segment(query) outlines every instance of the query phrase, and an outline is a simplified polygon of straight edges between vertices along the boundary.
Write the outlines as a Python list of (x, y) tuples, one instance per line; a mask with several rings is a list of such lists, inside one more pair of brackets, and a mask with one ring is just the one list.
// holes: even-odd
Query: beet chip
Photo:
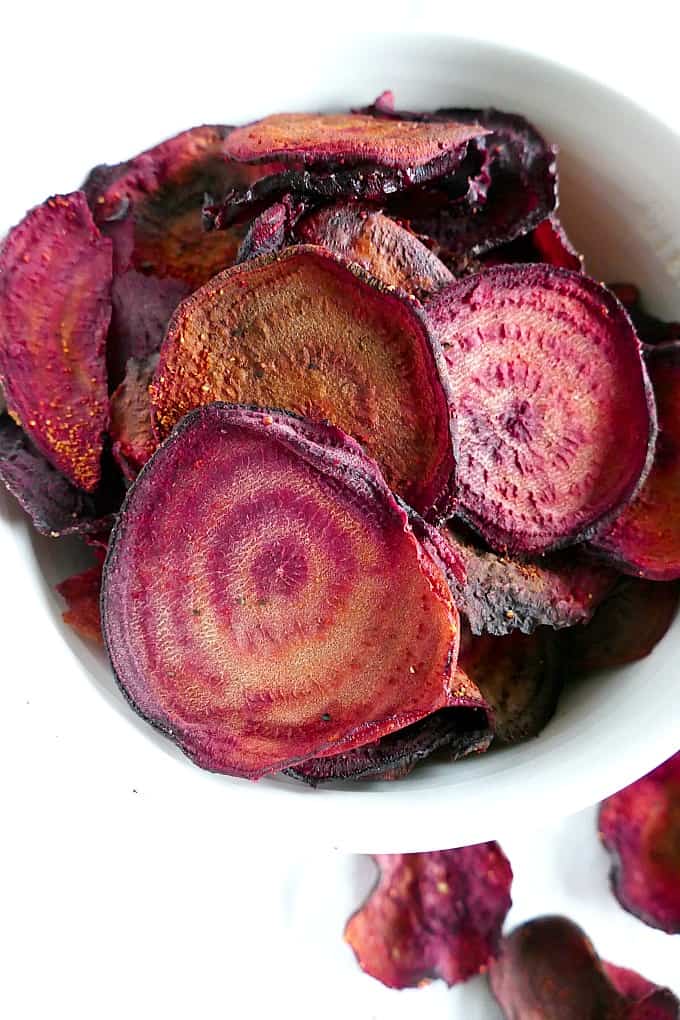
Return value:
[(198, 765), (251, 779), (334, 749), (339, 753), (370, 742), (457, 701), (454, 678), (458, 644), (458, 619), (442, 570), (412, 533), (406, 512), (393, 498), (377, 468), (353, 441), (332, 426), (311, 423), (280, 413), (216, 404), (189, 414), (152, 458), (132, 486), (114, 532), (105, 568), (103, 610), (105, 639), (119, 683), (138, 712), (173, 739)]
[(617, 583), (611, 594), (601, 603), (589, 624), (574, 627), (563, 633), (563, 649), (574, 674), (625, 665), (647, 656), (665, 635), (677, 612), (680, 589), (677, 583), (662, 583), (626, 578)]
[(468, 847), (438, 852), (373, 856), (380, 871), (377, 883), (364, 904), (349, 920), (345, 929), (345, 937), (363, 970), (390, 988), (414, 987), (433, 978), (440, 978), (450, 985), (465, 981), (483, 971), (498, 950), (503, 922), (511, 904), (512, 869), (497, 843), (489, 842)]
[(89, 493), (96, 489), (101, 477), (101, 457), (108, 410), (104, 346), (111, 313), (111, 243), (102, 237), (94, 223), (82, 191), (51, 198), (28, 213), (10, 232), (0, 248), (0, 376), (11, 415), (20, 423), (40, 452), (69, 480)]
[(110, 421), (109, 432), (113, 441), (112, 453), (125, 478), (132, 481), (158, 446), (151, 424), (151, 411), (149, 388), (158, 360), (158, 355), (154, 355), (142, 362), (129, 359), (125, 378), (113, 393), (110, 402)]
[(102, 577), (102, 563), (99, 563), (82, 573), (66, 579), (56, 586), (56, 590), (67, 602), (68, 608), (62, 614), (65, 623), (69, 625), (81, 636), (103, 643), (100, 615), (100, 593)]
[(314, 787), (322, 783), (339, 780), (378, 779), (393, 780), (402, 778), (409, 774), (417, 764), (438, 752), (443, 752), (447, 761), (454, 761), (473, 753), (482, 753), (488, 749), (493, 735), (489, 726), (486, 709), (465, 708), (443, 709), (409, 726), (381, 738), (377, 741), (350, 750), (343, 754), (311, 758), (285, 771), (288, 775), (301, 780)]
[(614, 569), (589, 559), (572, 549), (558, 552), (534, 561), (518, 561), (478, 547), (458, 529), (445, 526), (440, 533), (453, 547), (464, 563), (464, 580), (449, 575), (449, 580), (458, 609), (466, 616), (473, 634), (505, 635), (516, 629), (530, 635), (538, 625), (547, 625), (557, 629), (588, 621), (601, 601), (612, 589), (618, 576)]
[(569, 239), (562, 225), (555, 214), (551, 214), (535, 228), (525, 235), (508, 244), (495, 248), (481, 259), (484, 266), (490, 266), (511, 263), (541, 263), (581, 272), (584, 267), (583, 257), (578, 253)]
[(613, 525), (595, 538), (593, 545), (627, 573), (659, 581), (680, 578), (680, 426), (680, 341), (647, 349), (645, 357), (656, 400), (659, 427), (654, 460), (650, 474), (637, 497), (616, 520)]
[(680, 933), (680, 752), (651, 773), (604, 801), (600, 807), (599, 828), (601, 839), (612, 856), (611, 882), (614, 893), (623, 908), (651, 926), (672, 934)]
[(313, 419), (331, 421), (364, 444), (368, 453), (377, 460), (391, 488), (421, 513), (434, 509), (434, 517), (449, 510), (454, 465), (450, 413), (441, 354), (418, 308), (402, 295), (388, 292), (355, 266), (349, 267), (319, 247), (291, 247), (278, 257), (254, 260), (220, 274), (180, 305), (171, 322), (151, 392), (154, 426), (162, 439), (188, 410), (216, 399), (286, 409)]
[[(602, 960), (602, 966), (607, 977), (617, 991), (626, 998), (632, 1001), (638, 1002), (662, 990), (659, 986), (632, 970), (614, 965)], [(673, 1020), (679, 1016), (675, 1000), (666, 998), (668, 1008), (672, 1010), (667, 1013), (660, 1012), (659, 1016), (663, 1018), (667, 1016)], [(656, 998), (657, 1007), (661, 1000)]]
[(444, 348), (457, 415), (459, 512), (497, 551), (532, 554), (575, 542), (619, 511), (636, 493), (649, 468), (655, 435), (654, 405), (637, 338), (622, 307), (606, 289), (581, 274), (543, 265), (500, 266), (455, 282), (430, 299), (426, 307), (434, 331)]
[(409, 293), (420, 299), (435, 292), (453, 280), (452, 274), (441, 261), (410, 232), (385, 215), (354, 203), (342, 203), (319, 210), (303, 220), (297, 228), (297, 236), (301, 242), (319, 245), (350, 261), (356, 262), (383, 284)]
[(562, 686), (562, 673), (550, 633), (543, 628), (530, 635), (515, 632), (504, 637), (472, 636), (463, 624), (458, 669), (478, 687), (491, 712), (491, 726), (495, 739), (506, 744), (516, 743), (538, 735), (553, 716)]
[(502, 940), (500, 956), (490, 964), (489, 977), (492, 990), (507, 1020), (635, 1020), (676, 1020), (680, 1015), (680, 1004), (671, 991), (654, 987), (640, 997), (619, 991), (607, 973), (609, 965), (603, 964), (584, 932), (568, 918), (556, 916), (538, 917), (518, 927)]
[(33, 446), (24, 433), (7, 414), (0, 416), (0, 478), (31, 519), (33, 526), (41, 533), (55, 538), (75, 534), (84, 535), (107, 532), (113, 524), (114, 516), (122, 501), (123, 495), (122, 485), (108, 473), (104, 481), (94, 493), (88, 494), (77, 488), (50, 464)]

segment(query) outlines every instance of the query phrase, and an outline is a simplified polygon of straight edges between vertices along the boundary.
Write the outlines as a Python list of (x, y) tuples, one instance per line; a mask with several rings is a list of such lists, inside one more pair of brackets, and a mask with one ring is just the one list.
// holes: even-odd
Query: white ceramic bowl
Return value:
[[(195, 829), (197, 840), (293, 841), (302, 846), (390, 852), (451, 847), (500, 836), (510, 827), (536, 823), (583, 808), (637, 778), (675, 751), (680, 743), (678, 708), (680, 701), (680, 618), (651, 656), (634, 666), (600, 675), (566, 690), (554, 719), (536, 740), (453, 765), (425, 765), (404, 781), (313, 791), (279, 776), (253, 784), (200, 771), (170, 743), (134, 716), (115, 686), (106, 659), (64, 628), (52, 584), (68, 574), (79, 558), (74, 545), (37, 538), (11, 499), (1, 494), (0, 543), (4, 580), (0, 595), (3, 626), (5, 739), (22, 758), (21, 780), (34, 799), (73, 801), (73, 785), (90, 805), (143, 794), (144, 810), (158, 810)], [(583, 77), (534, 57), (479, 43), (442, 38), (364, 38), (341, 42), (330, 40), (286, 65), (284, 74), (247, 73), (250, 54), (233, 52), (220, 67), (223, 101), (207, 90), (205, 111), (195, 95), (196, 119), (238, 122), (276, 110), (330, 108), (365, 103), (390, 86), (404, 108), (491, 104), (526, 114), (559, 146), (563, 219), (577, 246), (585, 252), (592, 275), (638, 282), (652, 310), (680, 318), (680, 189), (680, 138), (622, 97)], [(54, 155), (60, 172), (50, 179), (51, 166), (32, 170), (36, 202), (55, 189), (76, 186), (89, 163), (123, 158), (188, 124), (175, 119), (170, 101), (159, 102), (157, 123), (148, 107), (135, 115), (129, 96), (122, 99), (125, 116), (110, 125), (106, 151), (93, 149), (102, 125), (81, 136), (73, 151)], [(25, 209), (7, 205), (13, 189), (8, 179), (0, 212), (7, 224), (18, 220)], [(73, 138), (81, 126), (78, 108), (64, 111)], [(100, 101), (112, 107), (112, 96), (105, 92)]]

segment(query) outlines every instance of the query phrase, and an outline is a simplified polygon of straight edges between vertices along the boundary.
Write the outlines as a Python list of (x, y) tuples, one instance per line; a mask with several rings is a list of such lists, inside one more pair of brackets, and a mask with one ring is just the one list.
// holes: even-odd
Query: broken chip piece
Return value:
[(214, 403), (187, 415), (133, 483), (113, 533), (105, 568), (102, 602), (105, 639), (118, 682), (137, 711), (176, 742), (198, 765), (251, 779), (335, 749), (339, 753), (374, 740), (456, 702), (454, 676), (458, 645), (458, 619), (443, 572), (412, 532), (406, 512), (391, 495), (376, 466), (341, 430), (278, 413)]
[(490, 842), (462, 848), (438, 852), (403, 854), (380, 854), (373, 856), (379, 870), (377, 883), (363, 905), (349, 920), (345, 929), (345, 937), (364, 971), (391, 988), (415, 987), (431, 979), (440, 978), (450, 986), (466, 980), (485, 970), (498, 949), (503, 923), (511, 904), (512, 869), (498, 843)]
[(62, 614), (63, 620), (81, 636), (103, 644), (100, 614), (100, 595), (102, 576), (103, 555), (101, 561), (82, 573), (70, 577), (56, 585), (56, 590), (67, 603), (67, 608)]
[(589, 939), (579, 927), (566, 917), (546, 916), (536, 918), (519, 926), (502, 940), (500, 956), (489, 964), (489, 981), (493, 993), (507, 1020), (587, 1020), (676, 1020), (680, 1015), (680, 1003), (668, 989), (643, 990), (642, 996), (628, 994), (612, 980)]
[(426, 302), (427, 317), (445, 353), (456, 412), (458, 445), (457, 512), (499, 552), (535, 554), (578, 541), (618, 512), (634, 497), (649, 470), (656, 432), (654, 404), (638, 341), (624, 310), (606, 289), (584, 275), (545, 265), (500, 266), (452, 283)]
[(104, 344), (111, 314), (112, 259), (110, 242), (101, 236), (94, 223), (82, 191), (56, 196), (33, 209), (11, 230), (0, 247), (0, 376), (10, 414), (23, 428), (39, 451), (73, 484), (88, 492), (96, 490), (101, 477), (101, 459), (108, 407)]
[(651, 926), (673, 934), (680, 933), (680, 752), (646, 776), (604, 801), (599, 811), (599, 829), (601, 840), (613, 859), (610, 878), (613, 891), (623, 908)]
[(149, 389), (158, 360), (158, 355), (153, 355), (143, 361), (129, 360), (124, 380), (113, 393), (110, 400), (110, 418), (109, 433), (113, 442), (112, 453), (126, 480), (132, 481), (155, 450), (158, 444), (152, 429)]
[(584, 268), (583, 256), (577, 252), (554, 212), (532, 230), (508, 244), (493, 249), (480, 259), (483, 267), (510, 263), (530, 263), (537, 262), (581, 272)]
[(451, 416), (443, 359), (420, 310), (406, 297), (381, 287), (356, 266), (346, 264), (320, 247), (294, 246), (275, 257), (252, 260), (219, 275), (181, 304), (170, 324), (151, 391), (154, 427), (161, 440), (188, 410), (216, 399), (285, 409), (316, 420), (329, 420), (360, 441), (380, 466), (391, 488), (419, 512), (443, 517), (451, 508), (454, 465)]

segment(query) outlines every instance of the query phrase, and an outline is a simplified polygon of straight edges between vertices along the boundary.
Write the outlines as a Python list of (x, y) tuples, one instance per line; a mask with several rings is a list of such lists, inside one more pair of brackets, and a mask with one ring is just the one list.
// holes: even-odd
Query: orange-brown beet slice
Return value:
[(102, 575), (102, 561), (84, 572), (66, 579), (56, 586), (56, 590), (66, 602), (68, 607), (62, 614), (64, 621), (80, 635), (103, 644), (100, 613), (100, 598)]
[(497, 843), (490, 842), (458, 849), (427, 853), (374, 855), (379, 871), (378, 882), (364, 904), (349, 920), (345, 929), (345, 938), (353, 950), (362, 970), (391, 988), (413, 987), (437, 977), (452, 986), (485, 970), (498, 949), (503, 923), (511, 904), (510, 890), (513, 876), (510, 864)]
[(112, 255), (110, 242), (101, 236), (94, 223), (82, 191), (54, 197), (32, 210), (12, 229), (0, 247), (0, 376), (10, 413), (20, 423), (39, 451), (72, 483), (90, 493), (96, 489), (101, 477), (101, 458), (108, 411), (106, 371), (104, 349), (111, 312)]
[(489, 974), (491, 988), (505, 1016), (510, 1020), (620, 1020), (676, 1020), (680, 1014), (680, 1003), (668, 989), (653, 988), (638, 998), (618, 990), (587, 936), (579, 927), (566, 917), (546, 916), (529, 921), (515, 929), (502, 941), (500, 957), (490, 963)]
[(616, 585), (612, 592), (601, 604), (588, 624), (569, 629), (561, 635), (563, 651), (572, 671), (576, 674), (625, 665), (647, 656), (665, 635), (675, 616), (680, 596), (680, 587), (677, 582), (667, 583), (625, 578)]
[(604, 801), (600, 807), (599, 830), (601, 838), (612, 859), (610, 878), (613, 891), (623, 908), (651, 926), (672, 934), (680, 933), (680, 752), (648, 775)]
[(449, 578), (456, 603), (468, 620), (473, 634), (505, 635), (517, 629), (529, 635), (541, 624), (558, 629), (589, 621), (601, 601), (612, 589), (618, 576), (617, 570), (586, 557), (574, 549), (557, 552), (533, 561), (521, 561), (480, 548), (460, 528), (449, 526), (442, 527), (441, 534), (453, 547), (464, 564), (463, 579)]
[(615, 516), (635, 496), (651, 464), (656, 427), (654, 403), (637, 337), (623, 308), (606, 289), (582, 274), (545, 265), (500, 266), (455, 282), (431, 298), (425, 306), (434, 331), (444, 348), (456, 410), (458, 439), (458, 512), (499, 552), (534, 554), (578, 541)]
[(94, 493), (89, 494), (76, 487), (50, 464), (30, 442), (25, 434), (7, 414), (0, 415), (0, 479), (30, 518), (37, 531), (51, 537), (107, 533), (113, 524), (115, 514), (120, 507), (124, 493), (122, 484), (112, 471), (106, 471), (104, 480)]
[(336, 428), (277, 413), (215, 403), (187, 415), (134, 481), (113, 533), (106, 563), (102, 597), (104, 636), (118, 681), (137, 712), (173, 739), (200, 766), (252, 779), (329, 751), (368, 743), (456, 702), (454, 676), (458, 645), (458, 619), (443, 572), (411, 530), (407, 513), (389, 491), (378, 470), (355, 443)]
[(610, 526), (595, 537), (593, 544), (595, 549), (604, 554), (626, 573), (659, 581), (666, 581), (680, 578), (680, 342), (646, 348), (645, 359), (655, 395), (659, 426), (653, 465), (647, 480), (636, 498)]
[(454, 464), (450, 409), (441, 353), (414, 301), (382, 287), (356, 267), (349, 266), (319, 247), (291, 247), (278, 257), (255, 259), (219, 275), (181, 304), (170, 324), (151, 392), (154, 427), (162, 439), (182, 416), (197, 405), (219, 400), (282, 408), (316, 420), (329, 420), (360, 441), (379, 464), (391, 488), (422, 514), (443, 515), (450, 509)]
[(124, 380), (111, 395), (109, 433), (113, 442), (112, 453), (125, 478), (132, 481), (155, 450), (158, 444), (152, 429), (149, 389), (158, 360), (158, 355), (153, 355), (143, 361), (129, 360)]
[(437, 256), (418, 240), (416, 236), (382, 213), (355, 203), (340, 203), (322, 209), (305, 218), (297, 227), (296, 235), (301, 242), (320, 245), (344, 258), (357, 263), (383, 284), (411, 294), (420, 299), (435, 292), (453, 280), (453, 276)]

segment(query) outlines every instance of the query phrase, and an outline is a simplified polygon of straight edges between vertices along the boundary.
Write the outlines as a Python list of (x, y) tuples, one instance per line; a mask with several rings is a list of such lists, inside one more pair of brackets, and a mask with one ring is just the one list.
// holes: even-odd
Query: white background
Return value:
[[(235, 832), (233, 846), (199, 845), (181, 817), (153, 817), (145, 811), (143, 789), (104, 813), (99, 805), (65, 794), (48, 803), (23, 777), (21, 759), (3, 765), (2, 784), (0, 1014), (8, 1020), (215, 1017), (380, 1020), (497, 1017), (481, 980), (450, 992), (440, 984), (406, 993), (390, 992), (360, 973), (341, 937), (344, 922), (372, 881), (369, 860), (293, 852), (294, 833), (273, 831), (268, 846), (248, 846), (247, 833)], [(247, 77), (229, 75), (234, 53), (247, 54), (250, 73), (272, 77), (272, 104), (276, 107), (276, 79), (290, 60), (301, 59), (317, 33), (359, 30), (453, 32), (518, 46), (569, 64), (627, 93), (680, 130), (677, 28), (673, 2), (536, 4), (499, 2), (447, 3), (249, 4), (232, 13), (226, 4), (18, 4), (0, 17), (2, 204), (15, 217), (44, 196), (35, 191), (49, 160), (53, 191), (73, 188), (71, 149), (90, 148), (99, 160), (114, 161), (187, 124), (220, 119), (220, 87), (247, 91)], [(588, 930), (603, 955), (680, 990), (680, 942), (647, 928), (621, 911), (606, 889), (607, 861), (596, 840), (593, 810), (533, 835), (506, 834), (502, 842), (516, 872), (512, 923), (542, 912), (567, 912)], [(36, 704), (36, 741), (24, 755), (41, 757), (49, 771), (50, 716)], [(63, 109), (81, 109), (82, 137), (65, 136)], [(109, 98), (102, 109), (97, 83), (120, 81), (120, 105)], [(138, 109), (124, 153), (112, 141), (125, 133), (125, 110)], [(10, 669), (3, 683), (21, 684), (21, 675)]]

